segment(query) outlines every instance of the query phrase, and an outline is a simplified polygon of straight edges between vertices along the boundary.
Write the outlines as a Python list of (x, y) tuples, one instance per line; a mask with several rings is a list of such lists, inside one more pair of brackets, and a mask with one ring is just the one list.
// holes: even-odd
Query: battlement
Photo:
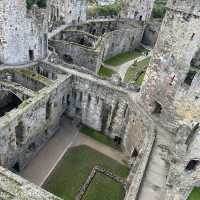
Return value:
[(193, 15), (198, 16), (200, 17), (200, 1), (198, 0), (175, 0), (177, 1), (173, 0), (168, 0), (167, 7), (167, 8), (178, 11)]

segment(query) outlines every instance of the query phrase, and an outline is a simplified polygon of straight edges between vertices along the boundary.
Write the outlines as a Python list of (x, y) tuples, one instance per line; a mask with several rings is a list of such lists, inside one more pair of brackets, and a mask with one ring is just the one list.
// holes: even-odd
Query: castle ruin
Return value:
[[(200, 2), (196, 0), (168, 0), (166, 14), (163, 20), (156, 44), (152, 52), (152, 57), (140, 90), (123, 82), (115, 77), (108, 79), (101, 78), (96, 74), (101, 64), (102, 60), (133, 49), (141, 43), (146, 25), (152, 11), (154, 0), (144, 1), (124, 2), (122, 19), (118, 19), (86, 21), (85, 12), (85, 7), (79, 6), (79, 12), (75, 12), (76, 4), (66, 1), (47, 1), (47, 8), (39, 8), (34, 5), (31, 9), (27, 9), (25, 0), (2, 0), (0, 4), (1, 33), (0, 66), (0, 165), (0, 199), (56, 199), (61, 199), (30, 183), (9, 170), (21, 171), (38, 153), (60, 128), (60, 121), (63, 115), (67, 116), (77, 122), (104, 133), (109, 137), (120, 141), (124, 154), (129, 158), (129, 175), (127, 179), (128, 186), (124, 200), (162, 199), (169, 200), (186, 200), (193, 188), (200, 186), (199, 169), (200, 158), (199, 149), (200, 139), (199, 118), (199, 48), (198, 44), (200, 39)], [(60, 22), (53, 29), (49, 30), (53, 23)], [(64, 25), (64, 29), (58, 29)], [(78, 20), (72, 24), (73, 20)], [(55, 55), (55, 59), (51, 60)]]

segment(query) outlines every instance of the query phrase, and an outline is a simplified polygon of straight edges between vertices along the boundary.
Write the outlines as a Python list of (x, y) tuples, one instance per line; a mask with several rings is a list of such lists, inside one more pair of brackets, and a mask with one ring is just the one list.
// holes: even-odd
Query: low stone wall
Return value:
[(1, 167), (0, 168), (0, 199), (9, 200), (13, 199), (28, 200), (62, 200), (62, 199), (53, 195), (39, 187), (31, 183), (19, 176)]
[(92, 170), (90, 174), (87, 178), (85, 182), (81, 188), (80, 189), (80, 190), (75, 199), (78, 200), (84, 199), (83, 198), (83, 197), (85, 193), (89, 187), (92, 181), (95, 177), (96, 174), (99, 173), (100, 173), (111, 178), (112, 179), (116, 182), (121, 184), (124, 188), (126, 190), (128, 189), (128, 185), (125, 179), (122, 178), (113, 174), (112, 172), (102, 168), (98, 166), (95, 166)]
[[(68, 27), (65, 31), (62, 31), (56, 35), (49, 41), (49, 45), (52, 46), (61, 58), (62, 59), (69, 58), (67, 62), (75, 64), (79, 66), (83, 66), (91, 71), (98, 72), (101, 65), (102, 61), (122, 53), (133, 50), (139, 46), (143, 36), (144, 26), (135, 22), (131, 22), (127, 20), (112, 20), (108, 21), (98, 21), (90, 22), (77, 26)], [(101, 36), (99, 38), (96, 36)]]

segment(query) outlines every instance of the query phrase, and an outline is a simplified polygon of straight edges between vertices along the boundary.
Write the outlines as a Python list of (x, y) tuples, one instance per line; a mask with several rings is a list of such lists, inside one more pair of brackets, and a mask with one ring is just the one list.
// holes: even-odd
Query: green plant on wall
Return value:
[(37, 4), (39, 8), (46, 8), (47, 2), (47, 0), (26, 0), (27, 8), (30, 9), (31, 9), (34, 4)]

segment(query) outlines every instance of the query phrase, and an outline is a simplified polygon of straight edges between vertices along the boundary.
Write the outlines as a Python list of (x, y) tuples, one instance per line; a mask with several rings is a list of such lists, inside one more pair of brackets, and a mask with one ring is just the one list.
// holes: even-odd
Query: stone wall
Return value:
[(54, 84), (44, 88), (33, 97), (26, 100), (16, 109), (13, 110), (6, 115), (0, 118), (1, 142), (1, 152), (0, 156), (1, 160), (1, 165), (11, 168), (17, 165), (20, 169), (24, 167), (27, 163), (38, 151), (47, 140), (54, 134), (57, 129), (59, 124), (59, 120), (65, 109), (66, 104), (64, 95), (70, 89), (71, 80), (69, 76), (63, 74)]
[(125, 29), (135, 29), (144, 27), (143, 24), (143, 23), (132, 20), (126, 19), (106, 19), (102, 20), (90, 20), (86, 23), (83, 23), (79, 25), (75, 26), (70, 26), (66, 29), (69, 30), (78, 30), (90, 33), (91, 34), (98, 36), (102, 36), (104, 33), (108, 33), (116, 30)]
[(105, 60), (117, 55), (121, 53), (127, 52), (133, 50), (139, 46), (142, 39), (143, 31), (143, 27), (142, 29), (138, 28), (134, 28), (136, 29), (122, 29), (113, 31), (109, 33), (104, 34), (103, 40), (104, 46), (104, 51), (103, 60)]
[(143, 37), (142, 42), (144, 44), (153, 48), (155, 45), (157, 40), (161, 25), (161, 22), (155, 20), (147, 23), (145, 28)]
[(102, 57), (102, 52), (98, 47), (97, 49), (85, 46), (75, 43), (71, 42), (67, 42), (60, 40), (51, 40), (50, 39), (49, 44), (55, 48), (56, 53), (58, 53), (59, 57), (63, 60), (68, 63), (71, 63), (79, 66), (83, 66), (88, 69), (94, 72), (98, 72), (99, 69), (101, 65)]
[(26, 0), (18, 0), (12, 1), (14, 0), (6, 1), (0, 1), (1, 7), (0, 5), (1, 11), (1, 16), (5, 18), (0, 24), (2, 32), (1, 30), (0, 61), (1, 63), (10, 64), (21, 64), (26, 63), (32, 61), (41, 59), (47, 56), (47, 30), (48, 32), (47, 25), (47, 15), (45, 9), (40, 9), (34, 6), (31, 10), (27, 10), (26, 5)]
[(7, 199), (33, 200), (61, 200), (61, 199), (31, 183), (17, 175), (11, 172), (4, 168), (0, 167), (0, 186), (1, 190), (0, 197), (2, 199), (9, 200)]
[(56, 35), (49, 41), (49, 45), (55, 48), (55, 50), (62, 59), (66, 60), (70, 63), (75, 64), (79, 66), (83, 66), (91, 71), (98, 72), (102, 61), (122, 53), (133, 50), (139, 46), (142, 39), (144, 28), (145, 27), (141, 24), (123, 20), (124, 21), (110, 20), (108, 21), (92, 21), (78, 26), (74, 26), (68, 27), (65, 31), (61, 32)]
[[(155, 119), (157, 118), (162, 125), (166, 127), (168, 130), (175, 131), (179, 124), (180, 119), (174, 104), (176, 93), (180, 91), (189, 70), (191, 61), (195, 54), (198, 50), (198, 44), (200, 41), (200, 29), (198, 24), (200, 20), (199, 16), (187, 15), (188, 8), (186, 8), (186, 11), (177, 11), (176, 2), (173, 3), (167, 11), (166, 15), (163, 21), (156, 45), (154, 49), (152, 58), (150, 64), (150, 66), (147, 70), (143, 86), (142, 85), (141, 100), (142, 98), (144, 103), (143, 105), (146, 111), (152, 115)], [(191, 9), (191, 14), (193, 11)]]
[(152, 11), (154, 3), (154, 0), (137, 0), (133, 1), (129, 0), (123, 0), (122, 6), (121, 17), (126, 18), (128, 18), (141, 21), (146, 21), (150, 18)]
[(49, 26), (52, 26), (54, 24), (58, 24), (58, 25), (63, 23), (65, 24), (78, 23), (86, 21), (86, 14), (87, 2), (84, 0), (83, 1), (77, 0), (73, 1), (67, 0), (50, 0), (47, 5), (48, 13), (48, 22)]

